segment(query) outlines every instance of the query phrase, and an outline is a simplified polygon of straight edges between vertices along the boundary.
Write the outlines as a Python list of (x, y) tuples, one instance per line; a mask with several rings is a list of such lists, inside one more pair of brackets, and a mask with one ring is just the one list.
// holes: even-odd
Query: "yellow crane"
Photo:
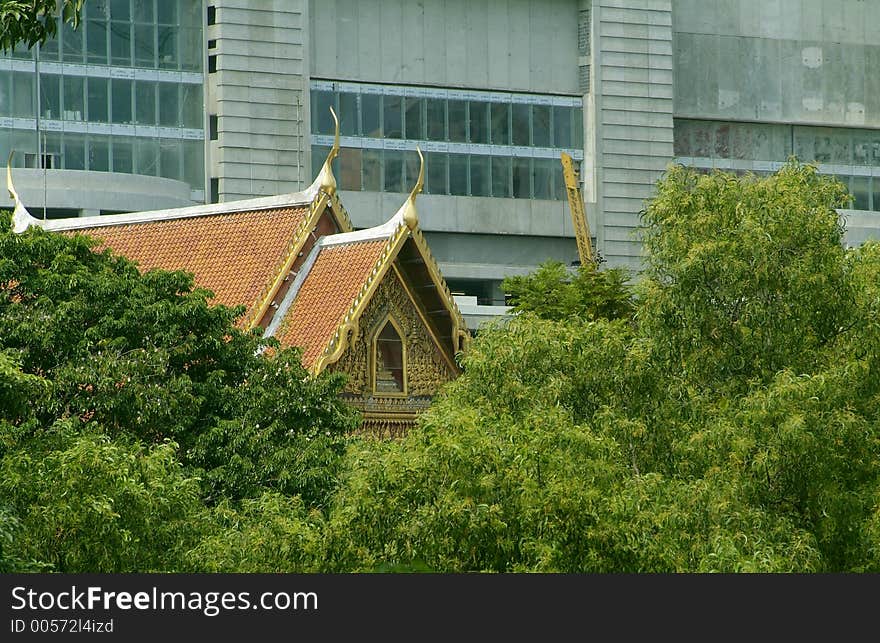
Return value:
[(564, 181), (567, 193), (579, 256), (581, 265), (595, 264), (596, 262), (592, 248), (590, 231), (579, 186), (579, 178), (571, 156), (562, 151), (561, 158)]

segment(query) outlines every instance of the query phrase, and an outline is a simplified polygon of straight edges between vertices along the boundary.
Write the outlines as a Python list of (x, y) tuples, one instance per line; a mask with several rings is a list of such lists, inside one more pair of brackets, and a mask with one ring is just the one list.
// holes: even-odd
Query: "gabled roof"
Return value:
[(303, 365), (316, 374), (341, 357), (358, 326), (360, 317), (382, 280), (389, 271), (406, 272), (406, 278), (420, 294), (419, 302), (413, 301), (454, 371), (454, 357), (469, 337), (464, 321), (419, 228), (415, 200), (423, 185), (423, 159), (419, 179), (408, 199), (393, 217), (383, 225), (369, 229), (323, 237), (316, 243), (281, 303), (278, 312), (266, 332), (277, 337), (282, 347), (299, 346), (303, 348)]
[[(32, 217), (22, 203), (12, 183), (11, 158), (7, 170), (7, 186), (16, 205), (13, 220), (14, 231), (20, 233), (32, 226), (67, 234), (83, 233), (100, 239), (101, 246), (136, 262), (144, 272), (153, 268), (193, 272), (196, 285), (214, 292), (214, 302), (229, 305), (244, 304), (248, 309), (239, 324), (246, 328), (268, 322), (273, 313), (272, 302), (286, 290), (288, 275), (309, 251), (316, 238), (315, 231), (320, 227), (322, 233), (352, 230), (350, 221), (336, 194), (336, 182), (329, 165), (339, 149), (338, 140), (317, 178), (305, 191), (283, 195), (155, 211), (41, 221)], [(321, 220), (326, 211), (330, 215), (331, 223)]]

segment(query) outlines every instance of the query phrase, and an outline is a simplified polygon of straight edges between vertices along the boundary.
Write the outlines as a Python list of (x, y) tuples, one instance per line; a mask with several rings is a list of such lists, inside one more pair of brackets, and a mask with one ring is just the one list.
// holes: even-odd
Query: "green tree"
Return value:
[(0, 0), (0, 52), (6, 53), (22, 43), (29, 48), (38, 43), (45, 43), (47, 39), (55, 37), (57, 30), (57, 19), (60, 15), (61, 21), (70, 23), (74, 28), (78, 27), (84, 0), (13, 0)]
[(737, 177), (718, 172), (705, 177), (685, 168), (670, 167), (644, 214), (647, 268), (640, 282), (632, 319), (609, 320), (569, 312), (577, 307), (544, 305), (540, 291), (546, 282), (567, 285), (550, 272), (524, 281), (521, 301), (539, 302), (506, 324), (480, 332), (464, 362), (466, 372), (446, 389), (411, 434), (396, 443), (355, 445), (326, 530), (326, 559), (331, 570), (428, 569), (439, 571), (563, 571), (594, 572), (742, 571), (785, 572), (878, 570), (880, 462), (880, 326), (880, 246), (872, 243), (848, 251), (842, 244), (842, 228), (835, 210), (848, 199), (840, 183), (794, 161), (769, 178)]

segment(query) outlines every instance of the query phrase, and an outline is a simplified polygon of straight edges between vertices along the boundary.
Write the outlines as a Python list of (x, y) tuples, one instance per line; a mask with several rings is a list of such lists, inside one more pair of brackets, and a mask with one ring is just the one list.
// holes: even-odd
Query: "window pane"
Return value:
[(109, 15), (109, 4), (108, 0), (90, 0), (84, 4), (85, 15), (90, 19), (102, 19), (106, 20)]
[(177, 27), (163, 26), (158, 28), (158, 53), (159, 67), (169, 69), (177, 69), (179, 60), (178, 55), (178, 32)]
[(572, 112), (570, 107), (553, 106), (553, 124), (554, 132), (553, 145), (558, 148), (572, 148), (572, 130), (571, 126)]
[(88, 120), (94, 122), (108, 122), (108, 79), (91, 77), (87, 79), (88, 107)]
[(363, 173), (363, 177), (362, 190), (371, 191), (377, 192), (382, 190), (381, 173), (381, 150), (364, 149), (362, 153)]
[(512, 144), (518, 146), (526, 146), (530, 145), (529, 128), (530, 105), (513, 104), (511, 107), (512, 117)]
[(181, 86), (182, 102), (182, 110), (183, 126), (195, 129), (203, 129), (204, 125), (203, 120), (203, 112), (202, 85), (192, 85), (188, 84)]
[[(134, 14), (135, 21), (142, 22), (155, 22), (154, 5), (154, 0), (133, 0)], [(161, 2), (168, 3), (172, 2), (174, 0), (160, 0)]]
[(177, 0), (158, 0), (157, 5), (158, 13), (157, 20), (159, 24), (176, 25), (178, 22), (177, 10), (178, 4)]
[(489, 144), (489, 103), (479, 102), (470, 102), (469, 107), (469, 116), (470, 142), (481, 144)]
[(60, 19), (55, 20), (57, 37), (48, 38), (47, 41), (39, 46), (39, 56), (41, 61), (58, 61), (60, 56), (60, 42), (62, 31)]
[(537, 147), (549, 147), (551, 138), (550, 133), (550, 106), (536, 105), (532, 105), (533, 127), (533, 145)]
[(553, 198), (554, 194), (553, 171), (559, 163), (552, 159), (533, 159), (534, 175), (534, 199), (549, 199)]
[(112, 147), (112, 171), (122, 173), (132, 173), (133, 167), (133, 155), (132, 142), (127, 139), (123, 139), (119, 137), (111, 137)]
[(115, 21), (110, 23), (111, 57), (112, 64), (116, 65), (131, 66), (131, 24), (126, 22), (117, 22)]
[(420, 170), (420, 160), (418, 154), (414, 151), (404, 152), (404, 176), (403, 180), (404, 184), (404, 191), (409, 192), (417, 182)]
[(204, 144), (200, 141), (183, 141), (184, 163), (184, 172), (183, 179), (190, 185), (192, 189), (204, 189)]
[(61, 76), (55, 75), (41, 74), (40, 81), (40, 109), (42, 118), (51, 119), (61, 119)]
[(472, 196), (489, 196), (489, 163), (490, 157), (486, 156), (471, 155), (470, 160), (470, 192)]
[(467, 142), (467, 102), (458, 100), (448, 100), (448, 119), (449, 141), (456, 142)]
[(361, 164), (362, 150), (355, 148), (341, 148), (339, 154), (339, 164), (340, 168), (339, 183), (339, 188), (347, 190), (361, 190)]
[(511, 192), (510, 184), (511, 180), (511, 157), (498, 157), (496, 156), (491, 158), (492, 182), (492, 196), (499, 197), (511, 197)]
[(160, 176), (178, 180), (182, 177), (181, 166), (181, 150), (178, 141), (160, 140)]
[(426, 107), (427, 115), (426, 119), (427, 123), (427, 140), (441, 141), (446, 140), (446, 99), (441, 99), (431, 98), (427, 100)]
[(79, 77), (65, 76), (63, 79), (63, 116), (64, 120), (79, 121), (83, 121), (84, 107), (84, 94), (83, 89), (84, 79)]
[(90, 136), (88, 143), (88, 169), (92, 171), (109, 171), (109, 144), (106, 137), (102, 137)]
[(81, 170), (85, 170), (85, 152), (84, 139), (81, 135), (69, 134), (65, 134), (64, 138), (63, 159), (64, 168), (68, 169)]
[[(202, 17), (202, 2), (199, 0), (183, 1), (180, 8), (180, 24), (185, 27), (195, 28), (201, 31)], [(163, 4), (164, 0), (160, 0)]]
[(448, 155), (444, 153), (425, 153), (426, 174), (425, 181), (425, 192), (429, 194), (448, 194), (447, 181), (447, 175)]
[(403, 342), (392, 324), (389, 320), (376, 338), (375, 370), (375, 389), (377, 393), (384, 392), (404, 392), (403, 355)]
[(384, 168), (384, 190), (387, 192), (403, 192), (403, 152), (395, 150), (384, 150), (383, 158)]
[(106, 21), (89, 20), (86, 24), (87, 56), (87, 62), (95, 64), (108, 64), (107, 23)]
[(583, 124), (583, 112), (582, 108), (578, 107), (573, 109), (573, 147), (576, 149), (582, 149), (584, 145)]
[(155, 57), (156, 47), (155, 40), (156, 34), (154, 25), (137, 25), (134, 27), (135, 39), (134, 47), (135, 57), (135, 65), (145, 67), (156, 67)]
[(65, 22), (61, 30), (62, 48), (62, 59), (66, 62), (83, 62), (84, 58), (83, 41), (83, 28), (74, 29), (70, 24)]
[(203, 62), (202, 55), (202, 49), (201, 30), (197, 29), (180, 29), (180, 53), (181, 69), (189, 71), (201, 71)]
[(412, 140), (421, 140), (425, 138), (423, 112), (425, 100), (422, 98), (406, 97), (405, 102), (406, 112), (405, 116), (406, 120), (406, 138)]
[(330, 148), (326, 146), (312, 146), (311, 151), (312, 177), (317, 177), (321, 170), (324, 162), (329, 152)]
[(854, 199), (853, 203), (851, 207), (858, 210), (870, 210), (870, 194), (869, 177), (855, 176), (851, 178), (851, 193)]
[(526, 158), (512, 157), (512, 172), (513, 194), (513, 198), (530, 198), (531, 164), (531, 159)]
[(880, 177), (872, 177), (872, 209), (876, 211), (880, 210)]
[(358, 93), (339, 93), (339, 107), (340, 133), (344, 136), (360, 136), (358, 124)]
[(12, 115), (18, 117), (33, 118), (35, 113), (35, 94), (34, 77), (32, 73), (17, 72), (13, 72), (12, 77), (12, 88), (13, 104)]
[(156, 83), (149, 81), (137, 81), (135, 87), (136, 120), (138, 124), (145, 125), (156, 125)]
[(491, 140), (492, 144), (501, 145), (510, 145), (510, 105), (503, 103), (492, 103), (490, 108), (491, 114)]
[(112, 108), (111, 117), (113, 123), (132, 123), (132, 81), (125, 79), (113, 79), (111, 82), (111, 90)]
[(178, 85), (169, 83), (158, 83), (159, 103), (159, 125), (169, 127), (179, 127), (179, 119)]
[(317, 90), (311, 91), (312, 105), (312, 133), (319, 134), (334, 134), (335, 128), (334, 122), (330, 111), (330, 107), (335, 108), (335, 97), (332, 92)]
[(466, 196), (468, 193), (467, 185), (468, 177), (468, 156), (464, 154), (451, 154), (449, 157), (449, 193), (453, 195), (459, 195)]
[(11, 86), (11, 73), (6, 71), (0, 70), (0, 116), (11, 116), (12, 109)]
[(399, 96), (383, 96), (383, 122), (384, 126), (383, 131), (385, 138), (392, 138), (397, 139), (402, 138), (403, 134), (402, 127), (402, 107), (403, 99)]
[(370, 137), (381, 137), (380, 106), (380, 96), (373, 94), (361, 94), (362, 121), (362, 128), (363, 136)]
[(130, 0), (111, 0), (110, 7), (110, 14), (113, 19), (118, 20), (130, 20), (131, 16), (130, 9)]

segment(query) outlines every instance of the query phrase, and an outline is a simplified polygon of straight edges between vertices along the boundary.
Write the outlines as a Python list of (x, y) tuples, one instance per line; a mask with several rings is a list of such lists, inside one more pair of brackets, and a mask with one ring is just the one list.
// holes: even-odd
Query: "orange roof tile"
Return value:
[(66, 231), (67, 234), (80, 233), (99, 238), (103, 243), (98, 249), (108, 247), (115, 253), (137, 262), (142, 271), (153, 269), (184, 270), (194, 274), (196, 285), (214, 291), (214, 302), (229, 305), (245, 304), (249, 310), (255, 306), (281, 265), (297, 227), (310, 212), (307, 206), (161, 220)]
[(388, 239), (380, 239), (322, 247), (297, 294), (285, 318), (277, 338), (283, 347), (298, 346), (303, 348), (303, 365), (310, 368), (320, 356), (344, 318), (381, 255)]

